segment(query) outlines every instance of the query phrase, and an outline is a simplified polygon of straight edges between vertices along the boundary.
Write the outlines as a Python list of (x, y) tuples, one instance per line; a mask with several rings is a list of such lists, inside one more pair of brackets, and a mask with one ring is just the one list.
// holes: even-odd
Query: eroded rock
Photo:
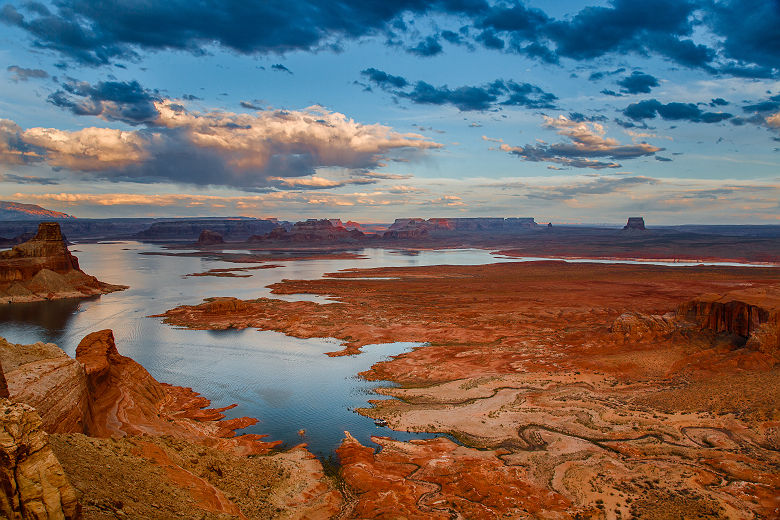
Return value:
[(0, 252), (0, 303), (7, 303), (53, 299), (91, 296), (123, 290), (127, 286), (113, 285), (102, 282), (80, 270), (77, 258), (70, 253), (66, 245), (58, 223), (52, 222), (44, 222), (39, 225), (38, 232), (33, 238), (6, 251)]
[(47, 434), (43, 431), (41, 418), (33, 408), (24, 404), (12, 402), (6, 399), (0, 399), (0, 474), (0, 513), (11, 520), (38, 520), (77, 519), (80, 513), (76, 492), (67, 480), (60, 464), (49, 445)]

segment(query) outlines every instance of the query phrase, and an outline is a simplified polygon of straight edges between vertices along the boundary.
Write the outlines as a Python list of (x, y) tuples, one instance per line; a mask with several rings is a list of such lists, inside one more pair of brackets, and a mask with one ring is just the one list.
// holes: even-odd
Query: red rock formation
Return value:
[(234, 438), (235, 430), (255, 424), (258, 420), (246, 417), (224, 420), (223, 412), (236, 405), (220, 409), (204, 409), (210, 404), (209, 400), (190, 389), (159, 383), (137, 362), (118, 353), (111, 330), (102, 330), (88, 335), (81, 341), (76, 350), (76, 360), (84, 365), (92, 406), (92, 425), (89, 434), (100, 437), (115, 435), (169, 435), (231, 450), (241, 453), (265, 453), (279, 443), (262, 443), (260, 435), (244, 435)]
[(49, 446), (47, 434), (43, 431), (41, 419), (33, 408), (25, 404), (13, 403), (6, 399), (0, 399), (0, 517), (16, 520), (24, 520), (75, 519), (79, 517), (80, 509), (75, 491), (64, 475), (62, 467)]
[(11, 344), (0, 337), (0, 360), (3, 364), (7, 376), (9, 396), (13, 401), (27, 404), (34, 407), (42, 417), (44, 430), (50, 433), (59, 433), (74, 432), (88, 433), (92, 425), (91, 397), (88, 391), (86, 376), (82, 365), (53, 344), (38, 343), (30, 345)]
[(221, 234), (212, 230), (204, 229), (200, 234), (197, 243), (202, 246), (203, 245), (213, 245), (225, 243)]
[(471, 520), (534, 517), (543, 512), (546, 518), (571, 516), (562, 514), (570, 508), (571, 502), (560, 494), (530, 484), (523, 467), (506, 465), (498, 457), (501, 452), (462, 447), (445, 438), (404, 443), (385, 438), (372, 437), (383, 448), (376, 454), (373, 448), (363, 446), (346, 431), (347, 436), (337, 451), (342, 464), (340, 475), (358, 497), (352, 517), (364, 519), (380, 518), (431, 519), (467, 518)]
[(10, 250), (0, 252), (0, 303), (98, 295), (120, 290), (127, 287), (103, 283), (81, 271), (77, 259), (69, 252), (57, 223), (47, 222), (40, 224), (36, 235), (30, 240), (14, 247)]
[(707, 294), (689, 301), (679, 306), (676, 313), (679, 318), (693, 322), (703, 329), (709, 329), (717, 333), (730, 333), (746, 339), (748, 346), (769, 353), (779, 352), (780, 348), (780, 288), (776, 287), (754, 288), (732, 291), (725, 294)]

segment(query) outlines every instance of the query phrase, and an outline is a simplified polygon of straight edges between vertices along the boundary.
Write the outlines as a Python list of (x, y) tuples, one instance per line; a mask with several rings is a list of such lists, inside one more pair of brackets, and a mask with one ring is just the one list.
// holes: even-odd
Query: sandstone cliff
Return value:
[(729, 333), (744, 338), (748, 347), (770, 354), (780, 353), (780, 287), (769, 287), (765, 288), (752, 288), (733, 291), (723, 294), (706, 294), (680, 305), (677, 310), (678, 318), (693, 322), (703, 329), (709, 329), (717, 333)]
[(60, 464), (49, 445), (48, 436), (43, 430), (40, 416), (32, 407), (0, 398), (0, 483), (0, 515), (11, 520), (37, 520), (74, 519), (79, 517), (80, 509), (75, 491), (68, 481)]
[(91, 398), (88, 391), (86, 376), (83, 366), (55, 345), (40, 343), (29, 345), (12, 344), (0, 337), (0, 361), (6, 374), (9, 396), (13, 401), (27, 404), (36, 408), (42, 417), (44, 430), (50, 433), (75, 432), (89, 433), (91, 427), (92, 418), (91, 409)]
[(127, 287), (104, 283), (80, 270), (77, 258), (68, 251), (58, 223), (48, 222), (39, 224), (38, 232), (33, 238), (6, 251), (0, 251), (0, 304), (17, 302), (92, 296), (121, 290)]

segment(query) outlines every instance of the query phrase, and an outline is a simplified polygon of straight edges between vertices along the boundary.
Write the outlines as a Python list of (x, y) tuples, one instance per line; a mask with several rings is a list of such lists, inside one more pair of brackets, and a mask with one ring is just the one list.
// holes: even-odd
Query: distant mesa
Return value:
[(272, 220), (244, 219), (233, 218), (214, 218), (216, 219), (175, 220), (152, 223), (148, 228), (136, 234), (135, 238), (147, 241), (186, 241), (193, 242), (198, 240), (204, 230), (208, 230), (220, 234), (225, 241), (244, 241), (252, 236), (267, 233), (279, 225), (278, 221)]
[(202, 246), (223, 244), (224, 242), (223, 236), (219, 233), (208, 229), (205, 229), (200, 233), (197, 244)]
[(6, 251), (0, 251), (0, 303), (8, 303), (91, 296), (109, 293), (127, 288), (123, 286), (104, 283), (80, 270), (78, 260), (69, 251), (57, 222), (44, 222), (39, 224), (38, 231), (33, 238)]
[(472, 233), (483, 234), (487, 232), (502, 234), (534, 229), (538, 226), (533, 218), (499, 218), (478, 217), (474, 218), (431, 218), (427, 220), (420, 218), (398, 218), (382, 236), (387, 239), (410, 239), (426, 237), (431, 234), (444, 235), (456, 233)]
[(73, 219), (76, 217), (60, 212), (46, 209), (38, 205), (21, 203), (9, 201), (0, 201), (0, 220), (31, 220), (54, 219)]
[(302, 243), (307, 242), (351, 242), (360, 240), (367, 236), (357, 228), (348, 229), (343, 225), (340, 219), (309, 219), (305, 221), (296, 222), (290, 229), (280, 225), (265, 235), (251, 237), (250, 242), (278, 241)]
[(646, 229), (643, 217), (629, 217), (627, 223), (623, 228), (623, 230), (631, 231), (635, 230), (642, 231)]

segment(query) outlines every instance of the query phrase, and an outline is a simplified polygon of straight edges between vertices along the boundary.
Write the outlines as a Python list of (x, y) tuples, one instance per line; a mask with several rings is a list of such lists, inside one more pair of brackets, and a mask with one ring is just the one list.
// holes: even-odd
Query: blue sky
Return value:
[(0, 6), (0, 199), (34, 203), (81, 217), (235, 215), (284, 218), (335, 217), (376, 223), (409, 216), (533, 216), (544, 222), (620, 222), (629, 214), (643, 214), (649, 223), (779, 223), (780, 208), (780, 1), (668, 0), (593, 2), (494, 2), (486, 0), (403, 1), (399, 2), (151, 2), (59, 0), (50, 3), (12, 2)]

